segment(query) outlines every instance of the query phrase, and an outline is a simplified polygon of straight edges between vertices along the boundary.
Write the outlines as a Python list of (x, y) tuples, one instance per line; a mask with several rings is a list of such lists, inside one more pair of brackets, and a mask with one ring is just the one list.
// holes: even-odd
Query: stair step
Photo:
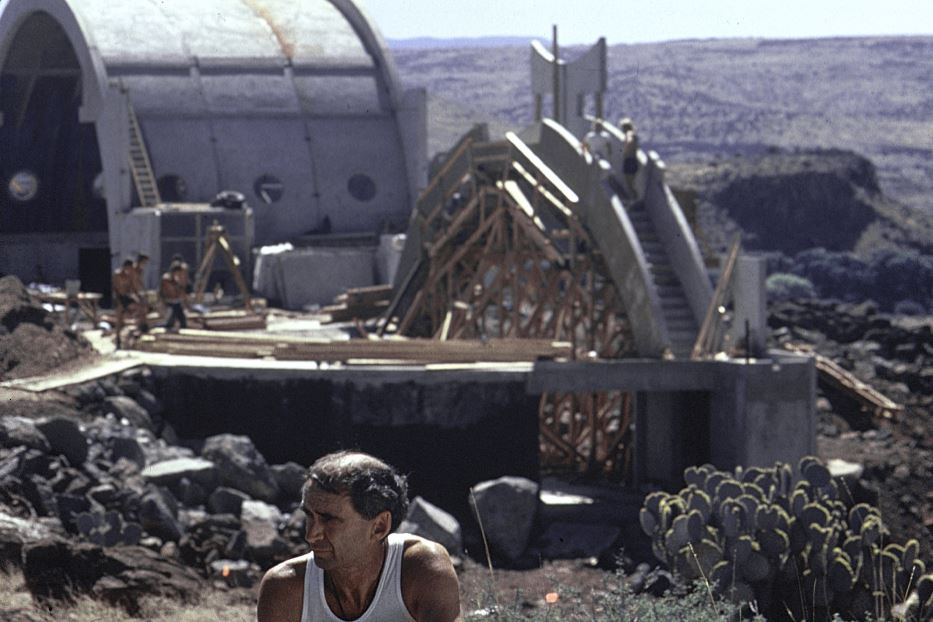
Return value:
[(666, 322), (670, 334), (685, 334), (694, 335), (698, 332), (692, 320), (686, 321), (678, 320), (676, 321), (672, 321)]
[(663, 311), (666, 318), (671, 319), (689, 319), (692, 323), (694, 320), (692, 310), (686, 306), (679, 306), (675, 307), (664, 307)]
[(678, 284), (677, 286), (656, 284), (659, 295), (662, 299), (667, 298), (672, 298), (676, 297), (680, 298), (684, 297), (681, 287)]

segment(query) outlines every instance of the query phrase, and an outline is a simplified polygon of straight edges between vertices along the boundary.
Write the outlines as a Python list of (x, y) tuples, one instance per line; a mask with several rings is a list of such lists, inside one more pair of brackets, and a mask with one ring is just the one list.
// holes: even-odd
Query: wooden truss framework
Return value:
[[(423, 218), (421, 232), (428, 260), (425, 277), (399, 322), (400, 334), (430, 336), (440, 340), (499, 337), (524, 338), (547, 338), (571, 343), (574, 358), (616, 358), (634, 353), (633, 341), (620, 296), (593, 241), (560, 190), (559, 179), (544, 166), (513, 158), (514, 146), (503, 150), (494, 166), (472, 166), (450, 194), (458, 200), (446, 200)], [(550, 393), (542, 396), (539, 409), (542, 465), (550, 469), (602, 471), (624, 477), (631, 448), (627, 438), (631, 414), (630, 395), (619, 392), (593, 393)], [(468, 143), (462, 154), (471, 156)]]

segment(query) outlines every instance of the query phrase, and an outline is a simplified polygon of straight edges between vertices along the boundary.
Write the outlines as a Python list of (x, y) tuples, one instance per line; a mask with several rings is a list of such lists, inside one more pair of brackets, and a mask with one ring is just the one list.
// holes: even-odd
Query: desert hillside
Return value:
[[(633, 116), (645, 145), (658, 151), (668, 163), (716, 159), (767, 152), (769, 147), (845, 149), (866, 156), (877, 168), (878, 183), (883, 194), (905, 205), (933, 213), (933, 47), (933, 37), (804, 39), (800, 40), (697, 40), (609, 47), (610, 91), (607, 98), (607, 117)], [(494, 135), (508, 129), (521, 128), (531, 120), (529, 46), (443, 47), (434, 42), (429, 49), (398, 45), (393, 51), (404, 85), (425, 87), (429, 94), (429, 152), (448, 149), (457, 137), (475, 122), (488, 122)]]

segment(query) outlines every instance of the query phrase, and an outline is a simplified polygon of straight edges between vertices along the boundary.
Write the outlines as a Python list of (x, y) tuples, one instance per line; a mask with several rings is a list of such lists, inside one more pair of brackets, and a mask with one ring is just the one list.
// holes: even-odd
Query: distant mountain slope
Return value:
[(387, 39), (387, 43), (392, 50), (401, 49), (481, 48), (511, 46), (526, 47), (534, 37), (505, 36), (501, 37), (450, 38), (421, 37), (402, 39)]
[[(933, 60), (933, 37), (893, 37), (798, 40), (700, 40), (612, 46), (609, 52), (610, 90), (606, 103), (607, 117), (633, 116), (644, 143), (672, 162), (767, 152), (767, 147), (846, 149), (865, 155), (876, 165), (881, 191), (901, 202), (933, 213)], [(476, 122), (488, 121), (493, 134), (525, 126), (532, 119), (528, 46), (479, 48), (395, 49), (394, 54), (404, 85), (426, 87), (429, 94), (429, 150), (433, 152), (449, 148), (459, 135)]]

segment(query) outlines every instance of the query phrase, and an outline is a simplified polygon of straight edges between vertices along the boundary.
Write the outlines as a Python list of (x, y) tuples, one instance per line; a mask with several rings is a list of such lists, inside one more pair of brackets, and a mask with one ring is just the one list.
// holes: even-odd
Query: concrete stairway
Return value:
[(688, 302), (682, 286), (673, 269), (663, 245), (659, 238), (643, 201), (639, 201), (627, 206), (627, 212), (646, 257), (652, 277), (660, 299), (664, 324), (669, 335), (672, 352), (677, 359), (689, 358), (699, 329)]

